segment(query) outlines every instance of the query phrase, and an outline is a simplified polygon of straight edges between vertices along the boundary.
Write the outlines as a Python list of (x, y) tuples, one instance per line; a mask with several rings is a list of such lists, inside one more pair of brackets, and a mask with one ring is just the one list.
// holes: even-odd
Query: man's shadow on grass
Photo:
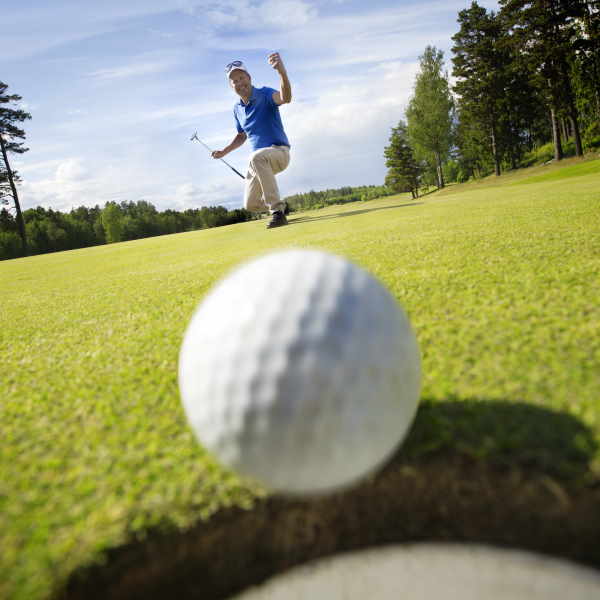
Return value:
[(62, 600), (100, 600), (108, 597), (147, 600), (170, 598), (226, 598), (273, 575), (318, 558), (369, 547), (423, 541), (467, 542), (502, 545), (542, 552), (600, 566), (600, 486), (590, 467), (599, 449), (593, 432), (573, 415), (525, 403), (473, 398), (422, 399), (409, 435), (383, 469), (348, 490), (312, 498), (290, 498), (275, 496), (257, 500), (253, 508), (223, 508), (210, 518), (182, 532), (168, 520), (126, 545), (108, 550), (103, 563), (83, 568), (74, 573), (58, 597)]
[(368, 208), (320, 216), (310, 217), (292, 217), (288, 218), (288, 224), (292, 225), (314, 221), (333, 219), (333, 218), (356, 216), (362, 214), (384, 210), (403, 208), (424, 204), (421, 202), (408, 202), (410, 203), (399, 204), (372, 208)]

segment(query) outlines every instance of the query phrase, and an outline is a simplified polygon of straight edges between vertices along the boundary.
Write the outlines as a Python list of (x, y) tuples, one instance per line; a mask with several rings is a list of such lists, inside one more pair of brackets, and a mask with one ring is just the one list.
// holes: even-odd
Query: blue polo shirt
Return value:
[(253, 87), (251, 96), (247, 106), (240, 100), (234, 107), (234, 116), (238, 133), (246, 133), (253, 149), (256, 150), (273, 145), (281, 145), (290, 146), (288, 139), (284, 131), (278, 105), (274, 102), (272, 96), (277, 90), (267, 87), (257, 88)]

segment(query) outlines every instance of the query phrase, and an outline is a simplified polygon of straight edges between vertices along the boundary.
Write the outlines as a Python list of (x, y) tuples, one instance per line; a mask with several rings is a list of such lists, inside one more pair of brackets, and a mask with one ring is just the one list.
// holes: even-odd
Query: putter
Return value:
[[(206, 145), (203, 141), (198, 138), (197, 133), (196, 131), (193, 136), (190, 139), (190, 141), (197, 141), (203, 145), (212, 155), (212, 151), (213, 152), (210, 147)], [(244, 175), (243, 175), (236, 169), (222, 158), (218, 159), (220, 160), (225, 164), (233, 171), (243, 179), (245, 179)]]

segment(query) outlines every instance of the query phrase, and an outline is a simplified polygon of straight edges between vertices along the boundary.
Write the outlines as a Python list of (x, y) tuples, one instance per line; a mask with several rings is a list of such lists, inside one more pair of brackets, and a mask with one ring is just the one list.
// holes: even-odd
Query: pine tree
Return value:
[(397, 127), (393, 128), (389, 140), (389, 145), (384, 150), (384, 155), (388, 169), (385, 181), (386, 186), (398, 193), (410, 191), (413, 199), (418, 197), (421, 170), (416, 160), (412, 149), (409, 144), (407, 127), (405, 122), (401, 120)]
[(585, 1), (579, 0), (498, 0), (502, 8), (501, 13), (511, 28), (515, 50), (528, 60), (532, 76), (537, 83), (538, 88), (545, 94), (552, 125), (552, 133), (555, 149), (555, 159), (560, 160), (563, 156), (560, 123), (560, 118), (568, 118), (572, 124), (577, 156), (583, 155), (579, 125), (579, 121), (569, 64), (574, 59), (574, 50), (573, 41), (576, 36), (575, 29), (576, 20), (583, 17)]
[(461, 123), (459, 141), (463, 147), (459, 146), (459, 156), (464, 153), (464, 146), (470, 146), (471, 150), (478, 145), (479, 164), (492, 162), (496, 176), (501, 174), (501, 164), (505, 162), (515, 169), (524, 149), (524, 132), (535, 108), (535, 104), (526, 100), (534, 95), (524, 72), (520, 69), (508, 43), (505, 22), (493, 11), (488, 12), (474, 1), (470, 8), (459, 12), (458, 19), (461, 28), (453, 37), (453, 75), (458, 79), (453, 89), (457, 96), (457, 109)]
[(9, 153), (21, 154), (27, 151), (22, 142), (15, 141), (25, 138), (25, 132), (15, 124), (31, 118), (30, 114), (20, 109), (16, 109), (8, 107), (10, 103), (19, 101), (23, 98), (15, 93), (11, 95), (6, 93), (8, 85), (0, 81), (0, 156), (2, 160), (0, 164), (0, 202), (8, 204), (8, 198), (12, 198), (16, 214), (16, 221), (22, 244), (23, 255), (27, 255), (27, 243), (25, 226), (20, 206), (16, 185), (19, 181), (18, 173), (11, 169), (8, 157)]
[(576, 19), (573, 45), (575, 53), (574, 59), (571, 63), (573, 84), (577, 106), (581, 118), (584, 144), (592, 142), (594, 138), (600, 137), (600, 1), (583, 1), (583, 15), (581, 19)]
[(500, 29), (493, 13), (488, 14), (486, 9), (472, 1), (471, 7), (459, 12), (458, 21), (460, 25), (460, 31), (452, 37), (454, 44), (452, 48), (453, 75), (458, 79), (453, 90), (458, 96), (458, 107), (461, 121), (470, 120), (485, 132), (489, 141), (480, 151), (491, 154), (496, 176), (501, 174), (501, 160), (500, 131), (503, 126), (503, 105), (505, 101), (503, 78), (505, 62), (499, 48)]
[(418, 160), (422, 158), (427, 161), (431, 169), (435, 172), (438, 188), (444, 187), (444, 182), (442, 168), (443, 164), (448, 158), (452, 143), (452, 132), (454, 108), (454, 103), (450, 92), (447, 75), (443, 70), (443, 52), (429, 45), (420, 59), (420, 71), (416, 78), (413, 95), (410, 100), (406, 112), (409, 140)]
[(533, 150), (535, 146), (549, 142), (548, 117), (544, 95), (535, 84), (535, 78), (531, 71), (531, 66), (527, 58), (522, 56), (517, 50), (509, 34), (507, 24), (502, 20), (504, 33), (500, 43), (508, 55), (508, 62), (505, 67), (504, 80), (506, 101), (505, 106), (510, 130), (509, 139), (504, 146), (512, 167), (516, 168), (524, 153)]

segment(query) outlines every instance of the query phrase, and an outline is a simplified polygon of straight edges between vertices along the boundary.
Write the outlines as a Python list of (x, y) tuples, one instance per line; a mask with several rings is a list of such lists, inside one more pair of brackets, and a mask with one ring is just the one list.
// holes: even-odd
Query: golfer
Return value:
[(281, 200), (275, 176), (288, 166), (290, 158), (290, 145), (284, 130), (279, 111), (279, 105), (291, 102), (291, 86), (283, 61), (277, 52), (269, 55), (268, 62), (280, 75), (280, 90), (267, 87), (256, 88), (252, 84), (250, 75), (242, 61), (236, 60), (226, 65), (226, 73), (231, 87), (240, 98), (239, 102), (234, 105), (234, 117), (238, 133), (229, 145), (221, 150), (211, 152), (214, 158), (219, 159), (241, 146), (249, 137), (253, 152), (249, 161), (244, 198), (244, 205), (247, 210), (254, 212), (263, 212), (267, 210), (272, 214), (268, 229), (288, 224), (285, 215), (285, 203)]

